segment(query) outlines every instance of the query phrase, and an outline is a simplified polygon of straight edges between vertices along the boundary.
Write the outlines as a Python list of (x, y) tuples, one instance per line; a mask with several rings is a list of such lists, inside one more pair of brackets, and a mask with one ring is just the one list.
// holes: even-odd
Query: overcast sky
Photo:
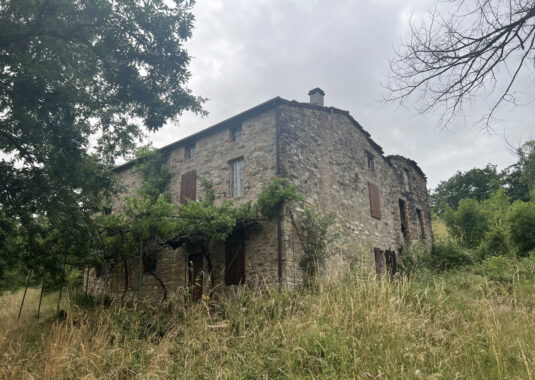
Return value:
[[(196, 20), (192, 38), (186, 47), (193, 58), (190, 67), (192, 74), (190, 87), (196, 95), (208, 98), (205, 107), (210, 116), (204, 118), (187, 114), (182, 118), (179, 126), (169, 125), (149, 137), (155, 147), (160, 147), (207, 127), (276, 96), (304, 102), (308, 101), (308, 90), (319, 86), (326, 92), (325, 105), (348, 110), (383, 148), (386, 154), (398, 154), (414, 159), (428, 176), (428, 186), (432, 188), (458, 171), (495, 163), (500, 170), (516, 161), (507, 142), (516, 145), (535, 137), (535, 103), (516, 108), (504, 107), (493, 134), (482, 132), (473, 125), (492, 104), (483, 97), (468, 110), (465, 121), (460, 121), (458, 126), (443, 130), (438, 127), (439, 114), (419, 115), (415, 110), (382, 103), (381, 98), (385, 93), (381, 85), (388, 73), (388, 60), (392, 57), (393, 49), (407, 32), (409, 17), (420, 14), (432, 5), (431, 0), (316, 0), (198, 0), (194, 10)], [(525, 101), (533, 100), (534, 72), (531, 68), (523, 73), (520, 81), (526, 92)]]

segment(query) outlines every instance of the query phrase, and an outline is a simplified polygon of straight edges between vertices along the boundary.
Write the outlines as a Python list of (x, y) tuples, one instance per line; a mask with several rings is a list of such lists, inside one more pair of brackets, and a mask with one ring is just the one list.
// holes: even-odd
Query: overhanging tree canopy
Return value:
[[(100, 206), (101, 194), (113, 186), (110, 168), (116, 158), (129, 153), (146, 130), (155, 132), (170, 119), (175, 119), (187, 110), (202, 114), (202, 99), (193, 95), (186, 85), (190, 75), (187, 69), (189, 57), (182, 44), (191, 36), (192, 22), (191, 1), (134, 0), (2, 0), (0, 4), (0, 203), (3, 217), (16, 220), (26, 236), (41, 236), (43, 241), (52, 230), (63, 231), (59, 226), (66, 223), (82, 237), (90, 240), (95, 231), (90, 217)], [(45, 223), (38, 223), (36, 219), (40, 214)]]

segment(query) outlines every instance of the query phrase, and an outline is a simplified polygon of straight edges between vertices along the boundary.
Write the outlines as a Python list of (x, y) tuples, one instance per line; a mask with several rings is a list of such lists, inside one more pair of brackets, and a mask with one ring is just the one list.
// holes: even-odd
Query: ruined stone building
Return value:
[[(193, 135), (162, 148), (168, 155), (168, 167), (172, 174), (168, 187), (173, 202), (179, 203), (186, 198), (199, 199), (202, 190), (199, 185), (199, 177), (213, 181), (216, 199), (234, 199), (237, 204), (255, 199), (262, 188), (276, 177), (288, 177), (310, 204), (324, 212), (336, 212), (336, 226), (341, 237), (329, 248), (331, 254), (326, 271), (344, 271), (357, 262), (379, 273), (394, 270), (402, 249), (410, 240), (418, 239), (432, 242), (431, 215), (428, 201), (425, 175), (415, 162), (402, 156), (384, 156), (382, 149), (347, 111), (324, 105), (324, 92), (317, 88), (309, 92), (310, 103), (301, 103), (276, 97)], [(304, 212), (298, 205), (286, 204), (279, 218), (263, 222), (261, 230), (232, 237), (218, 246), (213, 268), (220, 288), (229, 285), (268, 283), (296, 286), (303, 280), (299, 264), (302, 248), (294, 222)], [(162, 282), (168, 293), (180, 292), (200, 279), (200, 288), (194, 290), (198, 297), (206, 288), (206, 264), (199, 252), (188, 252), (182, 247), (176, 250), (161, 249), (150, 265), (158, 278), (145, 273), (142, 278), (142, 299), (157, 300), (162, 296)], [(106, 267), (90, 270), (89, 287), (114, 296), (122, 294), (124, 273), (121, 266), (110, 263)], [(140, 174), (133, 170), (134, 162), (128, 162), (116, 168), (119, 183), (132, 192), (141, 185)], [(129, 298), (137, 293), (138, 265), (134, 259), (129, 265)], [(113, 212), (121, 212), (125, 193), (112, 204)]]

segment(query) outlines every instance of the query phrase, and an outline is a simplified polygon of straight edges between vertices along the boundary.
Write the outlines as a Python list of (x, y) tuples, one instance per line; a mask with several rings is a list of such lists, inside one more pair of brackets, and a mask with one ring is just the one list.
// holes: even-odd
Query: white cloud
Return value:
[[(348, 110), (384, 149), (386, 154), (400, 154), (416, 160), (427, 175), (430, 188), (460, 170), (465, 170), (492, 162), (502, 168), (515, 161), (503, 136), (513, 143), (518, 143), (534, 137), (533, 112), (535, 103), (511, 110), (505, 110), (499, 115), (502, 119), (494, 136), (485, 134), (472, 127), (489, 106), (489, 100), (479, 99), (466, 119), (466, 125), (446, 131), (437, 128), (438, 115), (419, 115), (414, 111), (379, 102), (384, 93), (381, 86), (393, 48), (407, 31), (409, 16), (418, 17), (434, 2), (417, 0), (305, 1), (265, 0), (261, 1), (231, 0), (222, 1), (200, 0), (195, 7), (196, 22), (192, 40), (186, 45), (193, 58), (190, 68), (193, 76), (190, 85), (195, 94), (209, 98), (205, 108), (211, 113), (206, 119), (187, 114), (181, 119), (180, 126), (169, 125), (150, 137), (155, 146), (162, 146), (220, 121), (275, 96), (302, 101), (307, 101), (307, 91), (319, 85), (326, 93), (326, 104)], [(522, 78), (526, 93), (533, 95), (534, 72), (526, 72)], [(526, 97), (526, 102), (534, 99)]]

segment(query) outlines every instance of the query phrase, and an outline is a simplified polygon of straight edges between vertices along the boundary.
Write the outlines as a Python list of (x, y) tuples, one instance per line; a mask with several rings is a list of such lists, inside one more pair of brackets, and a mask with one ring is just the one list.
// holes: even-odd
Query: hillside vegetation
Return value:
[[(315, 290), (254, 292), (242, 290), (233, 297), (215, 302), (211, 300), (186, 308), (179, 307), (173, 300), (156, 309), (128, 310), (113, 306), (93, 305), (81, 296), (71, 305), (66, 320), (54, 318), (55, 307), (45, 306), (45, 316), (37, 320), (25, 313), (18, 325), (16, 319), (21, 293), (6, 294), (0, 300), (3, 312), (0, 329), (0, 376), (7, 379), (28, 378), (127, 378), (135, 377), (192, 378), (378, 378), (453, 379), (457, 378), (498, 379), (532, 379), (535, 372), (535, 258), (511, 259), (505, 268), (480, 264), (440, 273), (421, 269), (410, 277), (378, 280), (360, 273), (352, 273), (340, 282), (321, 281)], [(56, 299), (49, 297), (44, 303), (54, 303)], [(12, 314), (6, 314), (8, 304)]]

